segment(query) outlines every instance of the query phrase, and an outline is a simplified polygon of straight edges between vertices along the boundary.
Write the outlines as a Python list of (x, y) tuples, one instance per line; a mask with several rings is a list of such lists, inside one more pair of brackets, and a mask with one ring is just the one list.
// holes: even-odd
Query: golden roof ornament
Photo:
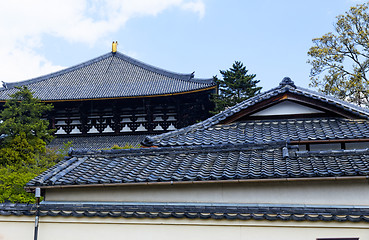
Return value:
[(116, 41), (114, 42), (113, 40), (112, 45), (112, 53), (116, 53), (117, 52), (117, 48), (118, 42)]

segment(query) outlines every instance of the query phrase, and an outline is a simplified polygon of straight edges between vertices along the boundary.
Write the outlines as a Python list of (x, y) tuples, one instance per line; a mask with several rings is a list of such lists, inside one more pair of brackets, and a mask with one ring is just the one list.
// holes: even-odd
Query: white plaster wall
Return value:
[(137, 186), (115, 187), (81, 188), (47, 189), (45, 201), (99, 201), (130, 202), (194, 202), (217, 203), (258, 203), (281, 204), (303, 204), (326, 205), (369, 205), (369, 186), (367, 180), (354, 180), (350, 181), (327, 181), (283, 182), (247, 183), (198, 184), (176, 185), (157, 185)]
[(290, 101), (287, 100), (270, 107), (255, 113), (250, 116), (263, 116), (282, 115), (303, 114), (322, 113), (324, 113), (322, 111), (312, 108)]
[(32, 217), (25, 217), (5, 216), (1, 216), (0, 214), (0, 240), (20, 240), (33, 239), (34, 233), (34, 218)]
[[(166, 240), (210, 239), (215, 240), (233, 239), (236, 240), (265, 240), (269, 239), (278, 240), (313, 240), (317, 238), (352, 237), (358, 237), (362, 240), (369, 240), (369, 223), (333, 222), (312, 222), (256, 221), (252, 220), (246, 221), (230, 220), (168, 219), (135, 219), (113, 218), (84, 218), (62, 217), (41, 217), (40, 222), (38, 240), (79, 240), (83, 239), (94, 240), (126, 239), (133, 240), (151, 239)], [(0, 240), (16, 240), (33, 239), (33, 217), (28, 217), (0, 216)]]

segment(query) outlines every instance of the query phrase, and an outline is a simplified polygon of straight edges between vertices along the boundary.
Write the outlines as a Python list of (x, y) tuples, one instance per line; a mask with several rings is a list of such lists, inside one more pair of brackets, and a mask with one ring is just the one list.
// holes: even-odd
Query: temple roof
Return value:
[(92, 151), (88, 152), (74, 151), (71, 156), (63, 160), (34, 179), (27, 183), (27, 187), (46, 186), (61, 186), (65, 185), (74, 186), (95, 186), (99, 184), (108, 185), (156, 182), (172, 184), (187, 182), (218, 181), (234, 180), (238, 181), (243, 180), (284, 179), (293, 178), (311, 179), (325, 177), (369, 177), (369, 165), (367, 159), (369, 149), (356, 150), (300, 151), (293, 147), (286, 147), (286, 143), (281, 143), (255, 144), (227, 144), (204, 146), (195, 146), (136, 149)]
[[(235, 125), (228, 125), (223, 123), (231, 123), (238, 121), (237, 116), (243, 116), (242, 113), (252, 114), (266, 106), (264, 103), (270, 101), (274, 102), (288, 100), (288, 94), (306, 99), (302, 101), (315, 101), (309, 104), (315, 107), (325, 110), (333, 109), (343, 118), (360, 119), (364, 121), (358, 122), (338, 119), (334, 120), (320, 119), (301, 120), (303, 127), (299, 128), (299, 121), (285, 119), (281, 122), (275, 121), (259, 122), (255, 121), (246, 123), (253, 125), (264, 125), (266, 128), (270, 124), (269, 130), (273, 130), (273, 134), (279, 134), (285, 124), (281, 123), (286, 121), (287, 127), (291, 127), (290, 131), (282, 136), (296, 139), (297, 140), (313, 138), (316, 135), (309, 133), (308, 137), (303, 137), (309, 129), (309, 125), (313, 128), (317, 120), (324, 130), (332, 130), (333, 125), (340, 125), (341, 129), (337, 129), (337, 137), (327, 133), (323, 133), (324, 136), (318, 137), (321, 139), (327, 139), (344, 138), (339, 134), (346, 134), (345, 138), (358, 138), (354, 135), (361, 135), (368, 130), (366, 125), (363, 129), (357, 126), (368, 123), (364, 120), (369, 120), (369, 110), (347, 102), (307, 89), (296, 86), (290, 78), (286, 77), (281, 82), (279, 86), (257, 95), (231, 107), (199, 123), (174, 131), (154, 136), (147, 136), (143, 142), (143, 146), (158, 146), (196, 144), (200, 138), (205, 137), (203, 132), (207, 132), (207, 138), (211, 132), (212, 138), (211, 142), (222, 141), (224, 142), (231, 141), (230, 134), (235, 134), (234, 130), (240, 128), (246, 128), (246, 125), (241, 124)], [(352, 133), (345, 133), (342, 128), (344, 123), (350, 126), (357, 125)], [(213, 135), (216, 133), (221, 133), (223, 137)], [(241, 139), (246, 133), (241, 134)], [(268, 136), (268, 132), (262, 133)], [(219, 127), (223, 130), (218, 131)], [(223, 124), (223, 126), (218, 125)]]
[(145, 97), (149, 96), (177, 94), (195, 91), (199, 91), (211, 88), (215, 88), (215, 84), (212, 79), (198, 79), (194, 78), (194, 74), (180, 74), (167, 71), (141, 62), (118, 52), (114, 53), (112, 52), (72, 67), (47, 75), (25, 81), (10, 83), (3, 82), (3, 86), (0, 90), (0, 100), (4, 100), (9, 99), (9, 95), (17, 91), (16, 86), (27, 86), (34, 94), (34, 96), (44, 101), (91, 99), (117, 98), (134, 97)]

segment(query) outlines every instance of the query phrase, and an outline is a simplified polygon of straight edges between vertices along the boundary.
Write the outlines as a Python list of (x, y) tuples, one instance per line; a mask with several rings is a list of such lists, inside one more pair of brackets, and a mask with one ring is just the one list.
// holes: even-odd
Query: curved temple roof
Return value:
[(12, 83), (3, 82), (3, 86), (0, 90), (0, 100), (7, 100), (9, 96), (17, 91), (16, 86), (27, 86), (30, 90), (34, 92), (34, 96), (44, 101), (88, 99), (139, 97), (173, 94), (204, 90), (210, 88), (215, 88), (215, 84), (212, 79), (198, 79), (194, 78), (194, 74), (180, 74), (167, 71), (144, 63), (127, 56), (121, 53), (117, 52), (115, 53), (109, 53), (75, 66), (50, 74), (36, 78), (24, 81)]

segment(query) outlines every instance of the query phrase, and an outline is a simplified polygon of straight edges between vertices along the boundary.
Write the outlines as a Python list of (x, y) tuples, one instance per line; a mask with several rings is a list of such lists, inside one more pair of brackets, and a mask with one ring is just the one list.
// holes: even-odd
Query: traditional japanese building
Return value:
[(63, 142), (72, 141), (74, 146), (81, 149), (87, 148), (98, 149), (111, 147), (115, 144), (122, 146), (126, 143), (137, 145), (147, 135), (153, 135), (184, 127), (209, 117), (209, 112), (213, 107), (210, 98), (216, 87), (212, 79), (200, 79), (194, 78), (194, 73), (188, 74), (178, 74), (149, 65), (122, 54), (114, 50), (109, 53), (67, 69), (43, 76), (25, 81), (10, 83), (3, 82), (3, 86), (0, 90), (0, 102), (4, 102), (9, 99), (9, 95), (18, 91), (16, 87), (25, 86), (34, 92), (34, 96), (46, 103), (52, 103), (55, 109), (46, 116), (50, 122), (50, 126), (56, 129), (55, 134), (58, 138), (50, 145), (57, 146)]
[[(13, 204), (5, 203), (0, 206), (0, 233), (11, 239), (26, 239), (32, 235), (34, 216), (39, 215), (39, 239), (82, 239), (114, 239), (118, 237), (130, 239), (222, 239), (328, 240), (359, 240), (369, 239), (369, 111), (359, 107), (295, 85), (289, 78), (285, 78), (279, 86), (247, 100), (203, 121), (181, 129), (159, 135), (147, 137), (142, 143), (149, 148), (119, 150), (73, 151), (70, 156), (28, 183), (26, 188), (31, 191), (40, 188), (45, 198), (41, 205)], [(11, 227), (19, 231), (12, 232)]]

